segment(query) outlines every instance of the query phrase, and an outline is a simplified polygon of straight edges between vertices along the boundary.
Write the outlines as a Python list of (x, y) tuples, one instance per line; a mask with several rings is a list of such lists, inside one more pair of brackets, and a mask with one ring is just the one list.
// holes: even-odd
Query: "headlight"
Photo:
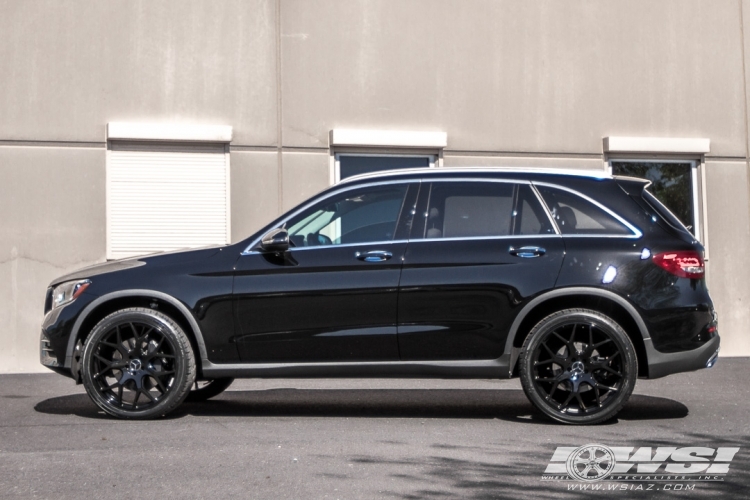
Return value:
[(52, 309), (60, 307), (73, 301), (85, 291), (87, 287), (91, 284), (91, 280), (77, 280), (75, 281), (66, 282), (54, 287), (52, 295)]

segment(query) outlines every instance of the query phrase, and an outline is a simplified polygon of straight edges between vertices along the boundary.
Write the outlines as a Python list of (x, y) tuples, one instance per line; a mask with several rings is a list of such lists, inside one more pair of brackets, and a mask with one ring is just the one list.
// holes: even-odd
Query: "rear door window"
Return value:
[(516, 208), (513, 214), (514, 218), (514, 235), (520, 235), (555, 234), (555, 231), (537, 196), (533, 192), (529, 185), (519, 185)]

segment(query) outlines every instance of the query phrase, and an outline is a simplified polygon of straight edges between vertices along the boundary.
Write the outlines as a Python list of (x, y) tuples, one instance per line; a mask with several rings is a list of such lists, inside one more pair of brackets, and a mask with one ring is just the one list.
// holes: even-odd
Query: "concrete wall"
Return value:
[(750, 0), (581, 1), (421, 0), (244, 0), (213, 2), (194, 0), (147, 1), (81, 0), (76, 2), (7, 0), (0, 5), (0, 218), (0, 372), (38, 370), (37, 345), (45, 286), (55, 275), (105, 259), (105, 125), (114, 121), (232, 125), (231, 156), (232, 241), (238, 241), (277, 215), (330, 183), (329, 130), (339, 128), (445, 131), (449, 136), (442, 160), (444, 166), (499, 165), (603, 169), (602, 136), (710, 137), (712, 152), (705, 157), (709, 250), (709, 284), (720, 314), (725, 355), (750, 355), (750, 338), (743, 329), (750, 321), (750, 277), (742, 266), (742, 253), (726, 250), (750, 248), (748, 153), (749, 42), (743, 33), (750, 33)]

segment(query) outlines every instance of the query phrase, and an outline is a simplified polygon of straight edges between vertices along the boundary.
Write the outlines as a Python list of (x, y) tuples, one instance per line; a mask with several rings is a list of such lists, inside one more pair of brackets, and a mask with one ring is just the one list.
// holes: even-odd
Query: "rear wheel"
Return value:
[(82, 360), (82, 382), (89, 396), (105, 412), (118, 418), (141, 419), (160, 417), (173, 410), (185, 400), (196, 375), (196, 364), (189, 340), (179, 325), (163, 313), (145, 308), (128, 308), (113, 313), (106, 317), (95, 326), (85, 343)]
[(189, 402), (201, 402), (212, 398), (224, 392), (233, 382), (234, 378), (227, 377), (203, 381), (196, 381), (193, 385), (186, 399)]
[(634, 347), (626, 332), (611, 318), (596, 311), (584, 309), (567, 309), (547, 316), (534, 327), (525, 341), (519, 359), (522, 386), (527, 396), (536, 407), (552, 419), (569, 424), (591, 424), (603, 422), (615, 416), (625, 404), (633, 391), (638, 370), (637, 360)]

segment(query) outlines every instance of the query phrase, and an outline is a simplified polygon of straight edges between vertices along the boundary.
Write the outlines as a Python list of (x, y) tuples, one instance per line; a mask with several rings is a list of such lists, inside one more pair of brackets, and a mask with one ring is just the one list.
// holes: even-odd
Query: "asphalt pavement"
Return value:
[[(119, 421), (105, 416), (72, 381), (56, 374), (0, 375), (0, 498), (121, 498), (125, 499), (242, 498), (276, 499), (449, 498), (599, 498), (603, 492), (579, 489), (584, 486), (610, 487), (606, 495), (627, 498), (748, 498), (750, 490), (750, 358), (721, 358), (713, 369), (654, 380), (639, 380), (634, 394), (616, 420), (604, 425), (575, 427), (553, 424), (536, 411), (526, 399), (517, 380), (373, 380), (351, 379), (299, 380), (240, 380), (222, 395), (209, 402), (185, 404), (169, 417), (154, 421)], [(715, 481), (682, 481), (662, 480), (585, 483), (541, 478), (557, 447), (576, 447), (592, 443), (615, 447), (739, 447), (726, 475)]]

